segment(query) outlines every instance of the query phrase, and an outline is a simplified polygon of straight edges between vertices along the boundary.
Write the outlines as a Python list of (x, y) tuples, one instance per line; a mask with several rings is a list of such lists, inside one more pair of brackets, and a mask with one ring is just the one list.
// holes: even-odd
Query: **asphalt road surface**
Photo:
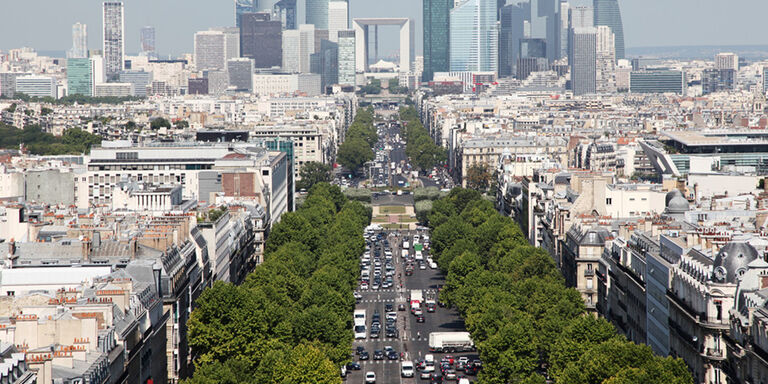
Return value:
[[(406, 304), (406, 311), (398, 311), (397, 325), (400, 338), (386, 338), (382, 329), (381, 338), (370, 338), (370, 333), (365, 340), (355, 340), (353, 350), (362, 345), (372, 358), (367, 361), (359, 361), (356, 355), (353, 359), (361, 364), (361, 371), (350, 371), (345, 380), (346, 383), (364, 383), (364, 374), (370, 370), (376, 373), (376, 384), (395, 384), (428, 383), (428, 380), (421, 380), (417, 370), (414, 378), (402, 378), (400, 374), (400, 361), (390, 360), (373, 360), (373, 351), (379, 349), (383, 350), (385, 346), (391, 346), (399, 353), (404, 353), (406, 359), (413, 361), (419, 360), (429, 353), (428, 336), (431, 332), (465, 331), (465, 325), (455, 309), (437, 307), (435, 313), (428, 313), (423, 306), (425, 323), (417, 323), (408, 306), (409, 290), (419, 289), (424, 291), (425, 297), (429, 294), (437, 295), (438, 288), (444, 284), (444, 277), (438, 269), (430, 269), (422, 270), (416, 267), (412, 276), (405, 276), (403, 259), (401, 257), (402, 236), (406, 234), (410, 237), (410, 254), (414, 254), (412, 238), (416, 231), (404, 232), (387, 232), (392, 249), (396, 271), (393, 288), (376, 290), (358, 290), (362, 295), (362, 299), (355, 309), (365, 309), (367, 313), (368, 329), (374, 312), (377, 309), (383, 318), (387, 315), (384, 309), (386, 304), (392, 304), (396, 311), (399, 304)], [(455, 357), (466, 355), (472, 359), (477, 358), (476, 354), (451, 354)], [(437, 361), (445, 354), (434, 354)], [(380, 242), (382, 258), (384, 253), (383, 242)], [(475, 381), (474, 376), (469, 379)], [(428, 252), (424, 252), (425, 258)]]

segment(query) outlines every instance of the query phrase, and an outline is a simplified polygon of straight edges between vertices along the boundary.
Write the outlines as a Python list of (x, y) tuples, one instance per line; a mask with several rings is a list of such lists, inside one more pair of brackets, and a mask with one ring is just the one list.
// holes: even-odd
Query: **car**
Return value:
[(398, 360), (399, 358), (399, 356), (397, 352), (393, 350), (394, 351), (390, 351), (387, 355), (387, 358), (390, 360)]
[(436, 309), (434, 304), (430, 303), (431, 304), (427, 304), (427, 312), (435, 312), (435, 308)]
[(429, 380), (432, 374), (431, 373), (431, 372), (422, 371), (419, 376), (421, 380)]
[(373, 356), (373, 360), (383, 360), (384, 358), (384, 352), (381, 350), (375, 350)]
[(359, 355), (359, 360), (369, 360), (369, 354), (368, 352), (363, 350)]
[(378, 290), (380, 287), (379, 282), (374, 281), (374, 282), (371, 287), (371, 289), (376, 290)]
[(401, 365), (401, 377), (406, 378), (410, 378), (414, 376), (414, 364), (410, 361), (403, 361)]
[(397, 338), (398, 336), (398, 331), (396, 328), (390, 327), (388, 328), (387, 328), (385, 332), (385, 336), (391, 338)]
[(354, 297), (357, 302), (358, 302), (362, 299), (362, 295), (360, 293), (356, 292), (354, 292)]
[(453, 365), (455, 361), (454, 357), (450, 355), (445, 355), (441, 360), (441, 362), (446, 362), (451, 365)]
[(430, 377), (430, 384), (441, 384), (443, 383), (443, 379), (442, 375), (438, 372), (434, 372)]
[(361, 369), (361, 365), (359, 363), (355, 362), (348, 362), (346, 366), (346, 369), (349, 370), (359, 370)]
[(365, 339), (366, 337), (366, 329), (365, 325), (355, 325), (354, 328), (354, 335), (355, 339)]
[(365, 290), (369, 289), (369, 285), (368, 282), (364, 281), (360, 284), (360, 289)]
[(405, 304), (399, 304), (398, 307), (398, 311), (405, 311), (406, 309), (406, 308)]
[(425, 321), (425, 317), (422, 315), (417, 315), (416, 318), (416, 322), (419, 323), (424, 323)]
[(425, 263), (420, 263), (419, 265), (419, 269), (422, 270), (426, 270), (427, 268)]
[(385, 307), (385, 312), (392, 312), (393, 310), (393, 305), (391, 304), (386, 304)]
[(456, 371), (453, 369), (448, 369), (443, 372), (443, 373), (446, 380), (456, 380), (457, 376)]
[(458, 358), (458, 362), (460, 363), (464, 363), (465, 364), (469, 363), (469, 358), (466, 356), (462, 356)]
[(368, 384), (375, 384), (376, 382), (376, 377), (375, 372), (371, 371), (368, 371), (365, 376), (365, 383)]
[(421, 308), (414, 308), (412, 311), (412, 313), (416, 316), (424, 315), (423, 314), (423, 312)]
[(356, 355), (360, 355), (360, 353), (365, 352), (365, 350), (363, 346), (357, 346), (355, 352)]

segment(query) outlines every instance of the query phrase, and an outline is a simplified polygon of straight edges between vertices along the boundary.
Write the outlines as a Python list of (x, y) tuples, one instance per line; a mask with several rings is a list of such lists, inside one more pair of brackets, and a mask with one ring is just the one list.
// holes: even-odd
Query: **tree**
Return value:
[(487, 191), (491, 183), (491, 175), (489, 168), (487, 164), (481, 164), (477, 163), (470, 166), (467, 171), (466, 179), (468, 188), (483, 192)]
[(297, 188), (301, 189), (308, 190), (318, 183), (332, 181), (332, 169), (329, 165), (318, 162), (308, 162), (303, 164), (299, 173), (300, 179), (297, 183)]
[(339, 162), (351, 173), (356, 174), (361, 166), (367, 162), (374, 159), (374, 154), (367, 142), (359, 138), (352, 138), (345, 141), (339, 148), (337, 157)]
[(182, 129), (189, 128), (190, 125), (188, 121), (184, 120), (177, 120), (174, 124), (177, 129)]
[(150, 126), (152, 130), (157, 130), (161, 128), (171, 128), (171, 124), (167, 119), (160, 117), (159, 117), (152, 120)]

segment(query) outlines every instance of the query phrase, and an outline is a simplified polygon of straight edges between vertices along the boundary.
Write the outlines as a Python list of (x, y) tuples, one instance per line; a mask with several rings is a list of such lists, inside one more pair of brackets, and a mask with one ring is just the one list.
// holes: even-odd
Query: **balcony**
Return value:
[(587, 277), (591, 277), (595, 275), (595, 270), (593, 269), (588, 269), (584, 270), (584, 276)]
[(706, 348), (705, 352), (703, 355), (707, 358), (714, 360), (725, 360), (723, 348)]

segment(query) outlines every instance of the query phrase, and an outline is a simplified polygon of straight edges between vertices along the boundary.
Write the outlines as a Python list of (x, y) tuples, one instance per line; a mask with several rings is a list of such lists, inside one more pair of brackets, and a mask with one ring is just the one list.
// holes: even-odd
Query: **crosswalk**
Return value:
[(363, 339), (356, 339), (355, 342), (356, 344), (377, 343), (391, 342), (406, 341), (412, 341), (414, 342), (424, 341), (428, 340), (424, 337), (420, 338), (414, 337), (402, 339), (398, 338), (369, 338)]
[(368, 300), (360, 300), (359, 303), (393, 303), (399, 301), (396, 299), (372, 299)]

